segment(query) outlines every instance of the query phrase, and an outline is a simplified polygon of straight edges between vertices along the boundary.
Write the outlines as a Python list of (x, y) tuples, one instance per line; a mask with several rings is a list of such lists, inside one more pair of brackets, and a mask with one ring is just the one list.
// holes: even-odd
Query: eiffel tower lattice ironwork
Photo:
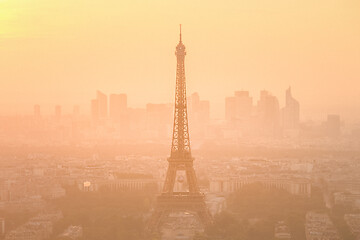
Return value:
[[(177, 58), (176, 81), (175, 102), (174, 119), (172, 141), (171, 154), (168, 160), (168, 167), (166, 177), (163, 188), (162, 193), (158, 196), (154, 211), (148, 223), (148, 229), (151, 231), (157, 231), (165, 218), (173, 211), (189, 211), (195, 213), (204, 226), (211, 223), (212, 219), (205, 203), (204, 195), (200, 192), (193, 164), (194, 159), (191, 154), (188, 123), (185, 72), (185, 62), (184, 62), (186, 53), (184, 44), (182, 43), (181, 28), (180, 24), (180, 40), (176, 48), (175, 54)], [(187, 183), (187, 191), (174, 191), (175, 183), (177, 179), (177, 174), (178, 170), (184, 172)]]

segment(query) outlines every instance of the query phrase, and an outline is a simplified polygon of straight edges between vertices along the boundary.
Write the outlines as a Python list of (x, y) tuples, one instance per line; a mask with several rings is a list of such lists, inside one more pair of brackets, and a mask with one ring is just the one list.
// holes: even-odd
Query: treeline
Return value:
[(124, 239), (131, 240), (137, 240), (144, 239), (144, 231), (145, 227), (143, 217), (149, 210), (154, 199), (154, 195), (150, 193), (132, 192), (111, 192), (107, 191), (91, 192), (81, 192), (75, 189), (68, 189), (68, 193), (66, 197), (54, 201), (54, 204), (63, 212), (64, 218), (55, 224), (54, 229), (53, 239), (59, 239), (59, 235), (70, 225), (83, 226), (83, 239), (92, 240), (101, 240), (99, 239), (114, 240)]
[(292, 195), (282, 190), (272, 188), (268, 189), (260, 184), (250, 184), (239, 191), (231, 195), (228, 199), (228, 211), (216, 216), (213, 225), (205, 229), (205, 232), (196, 236), (195, 240), (232, 240), (236, 239), (243, 240), (253, 240), (274, 239), (274, 227), (278, 221), (285, 221), (291, 230), (292, 239), (296, 240), (305, 239), (305, 233), (304, 229), (305, 223), (305, 216), (307, 211), (316, 210), (325, 210), (320, 190), (315, 188), (312, 193), (312, 197), (308, 198)]

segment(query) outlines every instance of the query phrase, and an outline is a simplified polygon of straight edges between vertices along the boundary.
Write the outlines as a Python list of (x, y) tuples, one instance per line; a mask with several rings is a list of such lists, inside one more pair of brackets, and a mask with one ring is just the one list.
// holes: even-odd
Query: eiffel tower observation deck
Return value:
[[(205, 203), (204, 195), (200, 192), (193, 164), (194, 159), (191, 154), (190, 139), (189, 134), (187, 108), (186, 91), (185, 64), (186, 49), (182, 41), (181, 24), (180, 26), (180, 39), (175, 52), (177, 60), (176, 77), (175, 102), (174, 117), (172, 140), (171, 153), (168, 159), (168, 168), (162, 192), (158, 197), (154, 212), (148, 223), (148, 227), (150, 231), (157, 231), (166, 218), (171, 212), (178, 211), (188, 211), (195, 214), (203, 226), (209, 224), (212, 220)], [(182, 182), (186, 182), (186, 190), (175, 191), (175, 185), (176, 181)]]

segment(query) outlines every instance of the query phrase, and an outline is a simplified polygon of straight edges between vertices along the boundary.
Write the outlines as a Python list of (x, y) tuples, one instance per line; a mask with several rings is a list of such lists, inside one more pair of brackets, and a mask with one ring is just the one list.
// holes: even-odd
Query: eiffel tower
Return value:
[[(191, 154), (188, 124), (186, 92), (185, 69), (185, 57), (186, 53), (184, 44), (182, 43), (181, 28), (180, 24), (180, 40), (176, 48), (175, 54), (177, 58), (175, 101), (174, 117), (171, 154), (168, 160), (168, 167), (165, 181), (162, 192), (157, 198), (155, 209), (148, 223), (148, 229), (153, 232), (158, 231), (160, 226), (168, 215), (173, 211), (188, 211), (196, 213), (203, 226), (211, 223), (212, 219), (206, 206), (204, 196), (199, 189), (193, 163), (194, 159)], [(185, 178), (187, 182), (187, 191), (174, 191), (175, 181), (182, 181), (181, 177)], [(185, 177), (181, 175), (177, 176), (178, 172), (183, 172)]]

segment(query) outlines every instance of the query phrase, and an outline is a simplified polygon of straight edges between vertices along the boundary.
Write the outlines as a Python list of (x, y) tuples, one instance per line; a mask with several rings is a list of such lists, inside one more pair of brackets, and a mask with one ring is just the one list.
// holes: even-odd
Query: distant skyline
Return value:
[(327, 114), (340, 114), (342, 119), (360, 120), (360, 2), (356, 0), (315, 1), (311, 0), (295, 1), (282, 0), (269, 2), (265, 0), (220, 2), (211, 0), (189, 1), (172, 1), (108, 0), (104, 1), (36, 0), (0, 0), (0, 114), (32, 114), (34, 104), (40, 104), (43, 114), (53, 114), (55, 105), (61, 105), (63, 114), (71, 113), (74, 105), (80, 105), (82, 113), (90, 113), (90, 101), (99, 89), (108, 95), (115, 93), (128, 94), (128, 107), (145, 107), (146, 103), (162, 103), (173, 102), (174, 92), (176, 59), (174, 53), (178, 38), (178, 23), (183, 24), (183, 41), (187, 48), (186, 71), (188, 94), (198, 92), (201, 98), (210, 101), (211, 117), (223, 118), (225, 97), (230, 96), (237, 90), (248, 90), (256, 103), (261, 90), (267, 90), (279, 98), (280, 106), (284, 106), (285, 90), (291, 85), (294, 98), (299, 101), (302, 121), (312, 116), (316, 119), (325, 119)]

